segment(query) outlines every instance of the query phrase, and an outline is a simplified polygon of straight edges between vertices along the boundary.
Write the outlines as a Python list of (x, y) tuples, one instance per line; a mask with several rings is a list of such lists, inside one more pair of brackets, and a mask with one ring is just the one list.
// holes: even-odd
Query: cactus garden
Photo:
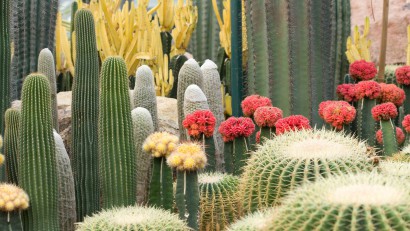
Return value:
[[(0, 231), (223, 231), (312, 230), (329, 231), (410, 231), (410, 19), (410, 3), (396, 0), (368, 1), (333, 0), (10, 0), (0, 1)], [(389, 21), (389, 9), (398, 9), (407, 14), (399, 27)], [(360, 15), (360, 24), (354, 25), (358, 4), (371, 4), (372, 15)], [(401, 43), (400, 60), (393, 59), (387, 54)], [(399, 29), (402, 36), (394, 41), (389, 37)]]

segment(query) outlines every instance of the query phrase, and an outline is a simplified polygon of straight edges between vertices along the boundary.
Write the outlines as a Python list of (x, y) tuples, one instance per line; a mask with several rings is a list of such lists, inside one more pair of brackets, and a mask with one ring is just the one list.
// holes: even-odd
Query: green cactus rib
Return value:
[(150, 134), (154, 132), (153, 122), (150, 114), (148, 110), (144, 108), (138, 107), (131, 111), (133, 123), (133, 128), (135, 141), (135, 145), (137, 165), (137, 204), (146, 204), (148, 200), (148, 192), (150, 179), (151, 165), (151, 156), (143, 150), (143, 144), (145, 140)]
[(58, 205), (58, 186), (57, 165), (55, 151), (55, 144), (53, 136), (52, 124), (51, 97), (49, 81), (44, 75), (38, 74), (32, 74), (27, 77), (23, 85), (22, 98), (21, 124), (19, 138), (19, 157), (18, 161), (19, 171), (19, 184), (22, 189), (26, 191), (30, 199), (30, 206), (27, 210), (23, 212), (23, 226), (25, 230), (42, 231), (50, 231), (59, 230)]
[(243, 169), (249, 156), (248, 153), (249, 147), (248, 143), (250, 143), (248, 139), (244, 137), (238, 137), (240, 138), (236, 138), (233, 142), (233, 149), (232, 153), (233, 159), (234, 165), (233, 163), (234, 168), (232, 174), (238, 176), (242, 174), (243, 173)]
[(180, 220), (186, 220), (190, 228), (194, 230), (198, 230), (199, 201), (198, 175), (197, 171), (177, 171), (177, 177), (176, 194), (175, 198), (177, 207), (179, 214)]
[(73, 138), (72, 143), (73, 169), (75, 182), (76, 192), (77, 221), (82, 221), (85, 216), (90, 216), (100, 209), (99, 165), (98, 154), (98, 121), (99, 99), (99, 60), (95, 34), (94, 21), (92, 13), (90, 11), (82, 9), (77, 12), (75, 17), (76, 43), (76, 61), (75, 76), (73, 88), (72, 109), (72, 134)]
[(272, 132), (275, 133), (275, 131), (272, 131), (272, 129), (268, 127), (262, 127), (260, 130), (261, 134), (260, 132), (260, 143), (263, 144), (266, 140), (271, 139), (271, 134)]
[(246, 94), (246, 95), (250, 95), (255, 94), (255, 69), (254, 65), (255, 59), (255, 52), (253, 39), (253, 31), (252, 27), (253, 25), (251, 19), (251, 1), (245, 1), (245, 9), (246, 23), (247, 45), (248, 48), (247, 53), (247, 64), (246, 73), (244, 77), (244, 86), (245, 84), (244, 90)]
[(168, 96), (169, 98), (173, 98), (176, 99), (177, 97), (177, 92), (179, 77), (178, 79), (179, 72), (184, 63), (189, 59), (184, 55), (177, 55), (173, 57), (172, 58), (170, 62), (170, 69), (172, 69), (172, 73), (174, 78), (174, 81), (173, 86)]
[(100, 107), (98, 118), (99, 128), (98, 132), (99, 148), (99, 160), (100, 180), (102, 199), (102, 208), (110, 208), (116, 206), (126, 206), (136, 204), (136, 161), (133, 132), (132, 129), (131, 108), (128, 87), (127, 71), (125, 61), (119, 57), (108, 57), (102, 65), (99, 103)]
[(229, 141), (231, 142), (225, 142), (224, 145), (224, 168), (226, 173), (233, 173), (234, 166), (233, 165), (233, 158), (232, 154), (233, 150), (233, 141)]
[(269, 82), (265, 82), (265, 85), (269, 83), (269, 96), (273, 104), (283, 110), (284, 116), (289, 116), (291, 113), (291, 83), (289, 65), (289, 49), (288, 6), (288, 1), (278, 0), (265, 0), (268, 44), (269, 68)]
[(4, 124), (4, 114), (7, 109), (10, 105), (10, 64), (11, 60), (10, 31), (10, 0), (3, 0), (0, 4), (0, 135), (4, 134), (5, 125)]
[[(78, 5), (77, 1), (73, 1), (71, 5), (71, 16), (72, 22), (71, 20), (70, 31), (70, 38), (73, 38), (73, 33), (75, 30), (75, 20), (72, 20), (75, 19), (75, 15), (78, 10)], [(73, 40), (71, 40), (70, 43), (70, 50), (73, 51), (75, 50), (73, 49), (75, 45), (73, 42)], [(71, 57), (73, 61), (75, 60), (74, 53), (75, 52), (71, 52)]]
[[(408, 85), (403, 85), (402, 87), (405, 93), (406, 99), (406, 101), (410, 101), (410, 86)], [(404, 115), (406, 115), (410, 114), (410, 104), (407, 103), (403, 105), (404, 111)]]
[(173, 204), (173, 176), (171, 168), (167, 165), (165, 157), (159, 158), (154, 158), (153, 162), (151, 182), (150, 181), (149, 199), (148, 204), (171, 211)]
[(54, 58), (52, 53), (51, 52), (48, 48), (44, 48), (40, 53), (38, 59), (38, 72), (43, 74), (49, 79), (51, 90), (51, 104), (53, 119), (53, 126), (56, 131), (59, 132), (58, 118), (57, 97), (56, 75)]
[(20, 217), (20, 213), (19, 211), (9, 212), (10, 213), (0, 211), (0, 230), (15, 231), (23, 231), (23, 228)]
[(382, 131), (383, 141), (383, 155), (386, 156), (391, 156), (396, 153), (398, 152), (398, 145), (396, 137), (396, 128), (392, 121), (390, 120), (381, 120), (380, 122), (380, 126)]
[(214, 172), (217, 170), (216, 153), (216, 149), (215, 140), (213, 136), (209, 137), (205, 137), (204, 139), (204, 143), (205, 147), (204, 148), (207, 158), (207, 164), (205, 167), (205, 171), (208, 172)]
[(377, 125), (372, 116), (371, 109), (377, 104), (376, 99), (372, 99), (364, 98), (358, 102), (356, 110), (357, 112), (357, 132), (358, 138), (363, 139), (361, 140), (366, 140), (369, 146), (374, 146), (375, 144), (376, 125)]
[(5, 122), (4, 149), (4, 153), (6, 157), (6, 164), (7, 178), (8, 182), (18, 185), (18, 165), (19, 153), (18, 151), (19, 147), (18, 143), (19, 137), (20, 123), (21, 115), (19, 110), (10, 108), (6, 111), (5, 116)]

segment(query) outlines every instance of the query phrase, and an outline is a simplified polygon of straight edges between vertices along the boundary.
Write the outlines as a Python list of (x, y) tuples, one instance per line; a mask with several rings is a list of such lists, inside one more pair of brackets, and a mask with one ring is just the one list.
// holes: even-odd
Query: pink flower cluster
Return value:
[(233, 140), (238, 137), (248, 137), (252, 134), (255, 129), (255, 126), (253, 122), (250, 118), (241, 117), (237, 118), (235, 117), (231, 117), (226, 120), (226, 121), (222, 122), (219, 128), (219, 132), (222, 134), (224, 142), (234, 141)]
[(398, 68), (397, 68), (395, 73), (396, 77), (397, 84), (398, 83), (404, 85), (410, 85), (410, 66), (403, 66)]
[(198, 110), (188, 115), (187, 115), (183, 122), (183, 125), (188, 131), (189, 136), (196, 138), (200, 138), (203, 133), (206, 137), (211, 137), (213, 134), (215, 128), (216, 120), (213, 114), (210, 110)]
[(403, 128), (404, 128), (407, 133), (410, 133), (410, 115), (406, 115), (403, 120), (402, 123)]
[(352, 78), (356, 80), (369, 80), (373, 79), (376, 75), (377, 73), (377, 69), (374, 63), (372, 62), (367, 62), (364, 60), (360, 60), (352, 63), (349, 68), (349, 72)]
[(380, 97), (381, 93), (381, 86), (376, 82), (371, 80), (369, 81), (361, 81), (355, 85), (354, 89), (355, 93), (357, 99), (362, 99), (366, 97), (367, 98), (372, 99), (376, 99)]
[(241, 104), (242, 110), (245, 116), (250, 117), (252, 117), (257, 108), (264, 106), (272, 106), (271, 100), (269, 98), (257, 95), (251, 95), (247, 97), (241, 102)]
[(336, 91), (339, 98), (344, 100), (348, 102), (352, 102), (357, 101), (355, 89), (355, 85), (353, 84), (340, 84), (339, 86), (338, 84)]
[(305, 129), (311, 129), (311, 127), (307, 118), (301, 115), (291, 115), (293, 116), (286, 117), (278, 120), (275, 125), (276, 129), (276, 134), (279, 135), (289, 131), (295, 131)]
[(274, 127), (277, 120), (282, 118), (283, 117), (283, 113), (281, 109), (280, 109), (276, 107), (265, 106), (257, 108), (254, 114), (254, 120), (256, 124), (260, 127), (270, 127), (270, 128)]
[(320, 117), (337, 129), (341, 130), (345, 124), (349, 124), (355, 119), (356, 113), (356, 109), (348, 103), (344, 101), (324, 101), (326, 102), (322, 102), (319, 106), (319, 113)]
[(384, 103), (379, 105), (374, 106), (371, 111), (372, 113), (373, 118), (377, 121), (384, 120), (389, 120), (393, 118), (397, 117), (398, 113), (396, 106), (393, 103), (389, 102), (388, 103)]
[[(401, 145), (405, 140), (405, 136), (401, 128), (397, 127), (396, 128), (396, 139), (398, 144)], [(381, 129), (376, 132), (376, 139), (378, 143), (379, 144), (383, 144), (383, 134)]]
[(390, 102), (394, 103), (397, 107), (400, 107), (403, 103), (406, 97), (405, 96), (405, 91), (393, 84), (390, 84), (380, 83), (381, 89), (381, 96), (380, 98), (381, 102), (385, 103), (386, 102)]

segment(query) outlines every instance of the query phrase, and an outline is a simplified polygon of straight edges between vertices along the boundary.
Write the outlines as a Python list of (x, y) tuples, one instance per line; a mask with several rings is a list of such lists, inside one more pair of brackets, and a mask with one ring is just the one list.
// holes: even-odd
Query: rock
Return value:
[(159, 122), (159, 130), (161, 131), (165, 131), (175, 135), (179, 137), (178, 115), (177, 110), (177, 100), (172, 98), (161, 97), (157, 97), (158, 118)]

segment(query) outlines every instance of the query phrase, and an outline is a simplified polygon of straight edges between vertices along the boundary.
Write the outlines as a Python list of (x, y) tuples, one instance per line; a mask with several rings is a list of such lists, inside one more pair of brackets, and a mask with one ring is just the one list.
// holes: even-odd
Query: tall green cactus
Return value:
[(158, 126), (157, 107), (155, 87), (153, 74), (151, 70), (147, 65), (143, 65), (137, 69), (136, 74), (135, 86), (134, 91), (134, 108), (141, 107), (145, 108), (151, 113), (152, 120), (154, 127), (154, 131), (158, 131), (159, 127)]
[(96, 41), (93, 15), (90, 11), (83, 9), (77, 12), (75, 17), (76, 43), (76, 48), (77, 52), (76, 59), (75, 77), (74, 81), (72, 103), (72, 138), (73, 136), (72, 144), (73, 168), (76, 191), (77, 220), (82, 221), (85, 216), (89, 216), (98, 211), (100, 207), (99, 167), (98, 152), (98, 119), (99, 97), (99, 59)]
[(98, 118), (99, 128), (98, 132), (99, 148), (99, 162), (102, 208), (110, 208), (116, 206), (126, 206), (136, 204), (136, 159), (132, 124), (130, 99), (128, 89), (128, 81), (126, 65), (124, 60), (119, 57), (108, 57), (104, 62), (102, 66), (101, 73), (100, 95), (99, 102), (100, 108)]
[[(179, 213), (180, 219), (187, 219), (188, 226), (194, 230), (198, 230), (199, 199), (198, 176), (198, 171), (177, 171), (176, 195), (175, 198)], [(185, 215), (188, 214), (188, 216)]]
[(187, 139), (187, 135), (183, 126), (182, 123), (185, 117), (184, 114), (184, 98), (185, 92), (189, 85), (196, 84), (199, 88), (203, 88), (203, 77), (202, 72), (197, 62), (193, 59), (188, 59), (190, 60), (186, 61), (180, 70), (179, 75), (177, 98), (178, 116), (178, 120), (180, 135), (180, 140), (183, 141)]
[(53, 134), (55, 142), (57, 167), (58, 183), (58, 191), (59, 215), (60, 231), (74, 231), (74, 224), (76, 221), (76, 208), (74, 180), (69, 157), (66, 150), (62, 139), (60, 135), (54, 130)]
[(370, 99), (366, 97), (362, 99), (358, 102), (356, 110), (357, 112), (357, 120), (356, 118), (357, 124), (357, 132), (358, 138), (362, 139), (367, 141), (368, 145), (373, 146), (375, 145), (376, 137), (377, 124), (375, 122), (372, 117), (371, 109), (377, 104), (376, 99)]
[(4, 114), (7, 109), (10, 105), (10, 67), (11, 57), (10, 34), (10, 6), (11, 0), (2, 0), (0, 4), (0, 135), (4, 133)]
[(52, 124), (51, 97), (49, 81), (44, 75), (38, 74), (32, 74), (27, 77), (24, 83), (22, 93), (22, 102), (21, 121), (19, 139), (19, 181), (19, 185), (28, 193), (30, 200), (30, 205), (29, 209), (23, 212), (23, 226), (25, 230), (31, 230), (35, 231), (44, 230), (59, 230), (58, 203), (58, 182), (55, 144), (53, 136)]
[(151, 164), (151, 156), (143, 150), (143, 144), (145, 140), (150, 134), (154, 132), (154, 128), (152, 119), (150, 114), (148, 110), (142, 107), (138, 107), (132, 110), (131, 114), (133, 122), (133, 129), (135, 141), (136, 158), (137, 170), (136, 177), (137, 175), (137, 204), (146, 204), (148, 199), (148, 191), (150, 178)]
[(7, 181), (14, 184), (18, 185), (18, 165), (19, 153), (18, 151), (19, 147), (18, 143), (19, 137), (20, 123), (21, 115), (19, 110), (15, 109), (8, 109), (5, 114), (5, 124), (4, 147), (4, 153), (6, 157), (7, 177)]
[(49, 80), (51, 89), (51, 104), (53, 119), (53, 125), (54, 129), (58, 132), (59, 131), (58, 118), (57, 97), (56, 75), (55, 64), (53, 55), (49, 49), (48, 48), (44, 48), (40, 53), (38, 59), (38, 72), (44, 74)]
[(380, 126), (382, 131), (383, 141), (383, 155), (386, 156), (391, 156), (396, 153), (398, 152), (398, 145), (396, 137), (396, 128), (392, 120), (390, 119), (388, 120), (381, 120), (380, 122)]

